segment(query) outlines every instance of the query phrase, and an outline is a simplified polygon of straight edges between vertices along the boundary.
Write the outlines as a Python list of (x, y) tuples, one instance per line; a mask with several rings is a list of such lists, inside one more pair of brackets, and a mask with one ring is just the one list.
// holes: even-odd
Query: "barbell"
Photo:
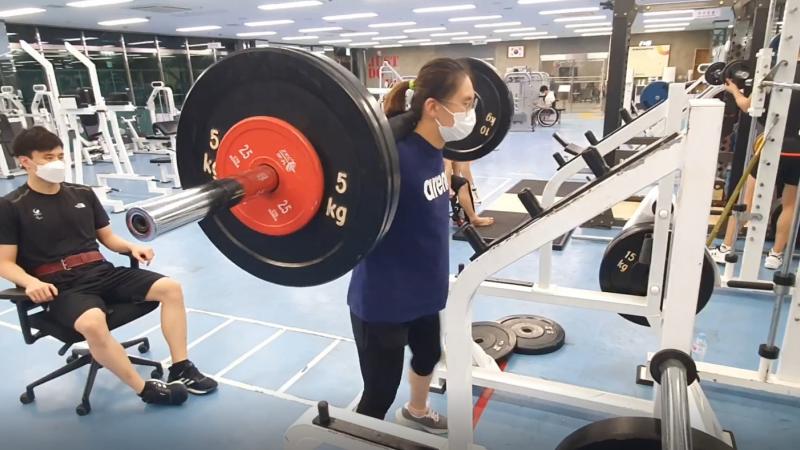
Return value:
[[(348, 272), (373, 249), (389, 229), (398, 203), (400, 177), (396, 141), (412, 130), (414, 124), (402, 115), (390, 122), (361, 82), (341, 65), (327, 58), (300, 49), (271, 47), (238, 51), (208, 68), (191, 87), (183, 106), (176, 139), (178, 169), (185, 191), (139, 204), (126, 212), (126, 225), (136, 239), (149, 240), (184, 225), (197, 222), (210, 241), (232, 262), (255, 277), (286, 286), (311, 286), (331, 281)], [(491, 65), (472, 57), (461, 60), (470, 68), (478, 101), (476, 111), (478, 121), (472, 133), (464, 140), (446, 144), (444, 157), (461, 161), (475, 160), (494, 150), (508, 132), (513, 114), (513, 99), (501, 77)]]
[(744, 87), (743, 82), (752, 77), (752, 72), (745, 61), (741, 60), (735, 60), (729, 63), (715, 62), (708, 66), (704, 74), (705, 81), (710, 85), (723, 85), (727, 79), (733, 80), (740, 88)]

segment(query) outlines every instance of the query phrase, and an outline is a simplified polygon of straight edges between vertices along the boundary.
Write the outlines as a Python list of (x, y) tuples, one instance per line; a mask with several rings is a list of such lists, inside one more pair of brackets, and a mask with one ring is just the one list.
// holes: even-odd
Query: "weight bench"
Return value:
[[(159, 166), (160, 176), (159, 182), (164, 183), (174, 182), (174, 187), (179, 190), (181, 186), (178, 170), (176, 156), (175, 152), (178, 121), (172, 121), (156, 122), (152, 124), (154, 134), (146, 137), (148, 140), (169, 141), (168, 148), (163, 148), (167, 155), (160, 157), (150, 159), (150, 163)], [(169, 171), (169, 166), (172, 166), (172, 172)]]

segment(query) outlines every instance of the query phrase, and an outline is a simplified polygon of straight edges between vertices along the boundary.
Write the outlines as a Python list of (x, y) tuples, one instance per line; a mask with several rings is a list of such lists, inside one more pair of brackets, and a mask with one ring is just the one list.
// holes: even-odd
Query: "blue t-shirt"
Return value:
[(354, 315), (368, 322), (403, 323), (444, 310), (448, 293), (449, 271), (449, 188), (444, 171), (444, 163), (442, 151), (434, 147), (418, 134), (412, 133), (397, 143), (400, 164), (401, 184), (398, 207), (393, 221), (383, 240), (353, 270), (348, 292), (348, 303)]

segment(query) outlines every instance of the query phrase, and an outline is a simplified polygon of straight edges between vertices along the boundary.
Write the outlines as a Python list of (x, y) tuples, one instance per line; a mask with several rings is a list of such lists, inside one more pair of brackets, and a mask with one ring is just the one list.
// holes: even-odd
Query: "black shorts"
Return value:
[(45, 304), (47, 310), (59, 323), (73, 329), (75, 321), (84, 313), (93, 308), (98, 308), (107, 313), (106, 305), (142, 302), (154, 283), (165, 276), (147, 270), (123, 267), (116, 267), (109, 262), (100, 262), (42, 277), (42, 281), (54, 284), (58, 290), (59, 294), (53, 301)]
[[(797, 186), (800, 181), (800, 157), (780, 157), (779, 164), (776, 180), (778, 186), (786, 185)], [(758, 169), (758, 165), (757, 163), (751, 174), (754, 178), (757, 177)]]

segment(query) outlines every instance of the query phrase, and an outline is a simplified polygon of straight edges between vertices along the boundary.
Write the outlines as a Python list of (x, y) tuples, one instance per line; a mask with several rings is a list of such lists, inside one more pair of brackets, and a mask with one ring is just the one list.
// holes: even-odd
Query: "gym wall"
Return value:
[[(541, 70), (539, 61), (540, 55), (603, 52), (608, 52), (608, 36), (599, 36), (511, 42), (493, 43), (478, 46), (466, 45), (450, 45), (426, 47), (371, 49), (367, 51), (368, 63), (375, 64), (384, 59), (396, 59), (396, 69), (403, 76), (414, 76), (424, 63), (436, 57), (470, 57), (485, 58), (504, 74), (508, 68), (515, 66), (527, 66), (534, 70)], [(671, 44), (670, 66), (676, 66), (678, 79), (685, 79), (687, 71), (693, 67), (695, 48), (711, 48), (712, 32), (708, 30), (676, 33), (656, 33), (634, 34), (630, 40), (632, 46), (638, 45), (640, 41), (651, 40), (653, 45)], [(525, 46), (525, 57), (508, 59), (507, 54), (508, 46)], [(377, 77), (368, 79), (368, 85), (372, 87), (377, 85)]]

